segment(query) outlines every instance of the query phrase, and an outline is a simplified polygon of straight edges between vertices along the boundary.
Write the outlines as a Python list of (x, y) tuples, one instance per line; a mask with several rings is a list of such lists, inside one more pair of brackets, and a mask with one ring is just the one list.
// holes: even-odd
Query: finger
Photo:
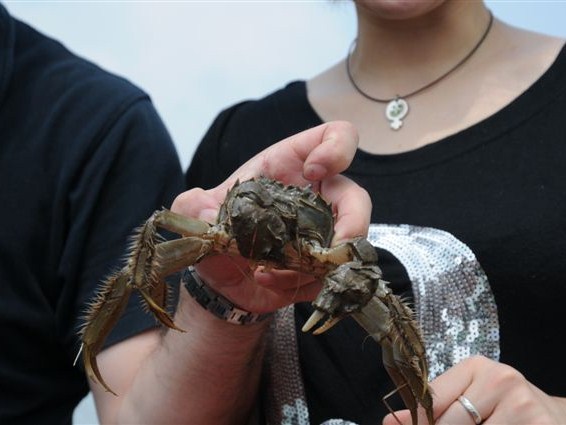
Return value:
[(282, 289), (276, 287), (269, 289), (273, 295), (277, 297), (278, 308), (301, 302), (309, 302), (316, 298), (321, 288), (321, 284), (315, 281), (298, 287)]
[[(466, 359), (455, 365), (430, 383), (433, 396), (433, 416), (438, 419), (438, 424), (459, 423), (465, 424), (472, 419), (468, 411), (457, 400), (460, 395), (465, 395), (476, 406), (483, 418), (488, 417), (494, 406), (495, 402), (499, 397), (497, 388), (491, 388), (489, 381), (491, 373), (489, 371), (496, 363), (482, 356), (475, 356)], [(424, 411), (419, 407), (419, 423), (427, 423)], [(490, 388), (488, 399), (485, 388)]]
[(315, 279), (312, 275), (304, 273), (298, 273), (294, 271), (284, 270), (266, 271), (265, 269), (259, 268), (254, 275), (255, 282), (262, 287), (271, 288), (282, 290), (292, 289), (309, 284), (315, 281)]
[(194, 188), (178, 195), (171, 206), (172, 211), (185, 216), (199, 219), (211, 223), (215, 222), (220, 204), (219, 200), (210, 191), (206, 191), (200, 188)]
[(243, 258), (224, 255), (214, 255), (205, 258), (196, 266), (199, 276), (209, 285), (242, 308), (255, 312), (262, 313), (268, 312), (295, 302), (312, 301), (320, 290), (321, 284), (310, 275), (284, 270), (275, 270), (267, 272), (258, 270), (252, 270), (248, 260)]
[(442, 415), (438, 423), (440, 425), (445, 424), (460, 423), (463, 425), (468, 425), (481, 424), (485, 418), (489, 416), (487, 412), (492, 410), (490, 407), (485, 405), (486, 398), (479, 397), (475, 398), (474, 392), (469, 388), (465, 395), (459, 396), (463, 398), (455, 400), (446, 410)]
[(473, 381), (475, 365), (471, 358), (464, 360), (452, 367), (432, 381), (430, 385), (433, 392), (433, 397), (435, 417), (438, 417), (445, 412), (456, 399), (465, 392), (467, 388), (471, 385)]
[(366, 236), (368, 231), (371, 215), (372, 204), (371, 199), (367, 191), (349, 179), (341, 175), (337, 175), (324, 181), (321, 187), (321, 194), (327, 202), (331, 202), (336, 215), (335, 218), (334, 235), (332, 245), (339, 243), (344, 240), (359, 236)]
[(504, 397), (503, 391), (510, 390), (503, 385), (497, 385), (495, 378), (503, 368), (511, 370), (511, 368), (481, 356), (473, 356), (462, 361), (434, 380), (431, 384), (434, 392), (435, 412), (435, 417), (439, 418), (439, 424), (455, 423), (459, 421), (463, 423), (474, 423), (473, 414), (457, 399), (462, 395), (467, 398), (483, 419), (488, 418), (495, 408), (498, 401)]
[[(310, 181), (317, 181), (342, 172), (349, 166), (356, 152), (358, 144), (358, 133), (350, 123), (343, 121), (335, 121), (316, 127), (309, 132), (304, 132), (296, 136), (290, 138), (290, 142), (299, 158), (304, 161), (303, 174), (306, 179)], [(275, 156), (280, 152), (274, 152)]]
[[(382, 425), (399, 425), (399, 421), (403, 425), (412, 425), (411, 415), (409, 410), (401, 410), (395, 412), (395, 416), (391, 413), (385, 416), (382, 422)], [(426, 416), (419, 415), (418, 424), (427, 424), (426, 420)]]
[[(320, 125), (292, 136), (266, 150), (262, 162), (264, 175), (283, 181), (296, 184), (303, 184), (308, 182), (317, 181), (344, 171), (350, 164), (356, 152), (358, 141), (357, 133), (352, 125), (344, 121), (337, 121)], [(298, 178), (303, 180), (294, 180)]]
[(232, 174), (226, 181), (216, 188), (225, 195), (226, 190), (233, 186), (236, 180), (245, 180), (262, 175), (281, 181), (287, 184), (305, 185), (310, 182), (319, 180), (345, 170), (349, 165), (356, 151), (358, 140), (357, 133), (351, 124), (342, 121), (323, 124), (289, 137), (273, 145), (253, 157)]
[(280, 306), (285, 306), (293, 303), (311, 301), (316, 298), (321, 289), (322, 284), (311, 275), (287, 270), (276, 270), (274, 271), (256, 271), (254, 278), (257, 285), (270, 291), (276, 296), (281, 298), (278, 302)]
[[(430, 387), (433, 395), (433, 417), (439, 419), (455, 401), (470, 385), (473, 379), (472, 365), (469, 364), (469, 359), (466, 359), (448, 370), (430, 383)], [(408, 411), (403, 410), (395, 413), (403, 425), (407, 424), (411, 424), (411, 419)], [(423, 409), (419, 407), (418, 412), (418, 423), (428, 424), (426, 415)], [(390, 414), (384, 418), (383, 425), (392, 425), (399, 422)]]
[(463, 366), (471, 369), (473, 379), (472, 384), (467, 387), (462, 394), (468, 401), (464, 400), (457, 401), (450, 406), (441, 417), (440, 424), (454, 423), (465, 418), (473, 423), (480, 423), (491, 424), (508, 422), (511, 417), (516, 424), (550, 423), (543, 418), (550, 412), (544, 400), (549, 400), (547, 395), (527, 381), (525, 377), (515, 369), (507, 365), (478, 356), (467, 360)]
[(254, 156), (222, 183), (218, 186), (204, 193), (201, 189), (193, 189), (182, 194), (175, 200), (172, 210), (187, 216), (196, 217), (211, 222), (215, 221), (216, 214), (229, 189), (233, 187), (237, 180), (245, 180), (262, 175), (290, 184), (303, 185), (334, 175), (346, 169), (351, 162), (357, 149), (358, 139), (357, 132), (351, 124), (343, 121), (337, 121), (323, 124), (289, 137)]

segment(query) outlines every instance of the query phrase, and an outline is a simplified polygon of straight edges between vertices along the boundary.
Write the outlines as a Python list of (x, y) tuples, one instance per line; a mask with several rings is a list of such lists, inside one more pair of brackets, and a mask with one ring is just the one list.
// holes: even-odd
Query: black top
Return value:
[[(403, 224), (439, 229), (452, 235), (471, 249), (486, 274), (497, 305), (500, 340), (500, 360), (513, 366), (544, 391), (552, 395), (566, 396), (566, 363), (562, 360), (566, 347), (563, 329), (565, 319), (559, 304), (566, 294), (566, 157), (566, 49), (562, 50), (554, 65), (533, 85), (510, 104), (487, 119), (435, 143), (404, 153), (389, 155), (375, 155), (359, 150), (346, 174), (368, 190), (373, 202), (372, 223)], [(364, 339), (364, 334), (353, 321), (343, 321), (336, 329), (316, 338), (298, 332), (301, 361), (311, 422), (316, 425), (330, 418), (342, 418), (361, 424), (376, 424), (387, 412), (379, 399), (393, 388), (380, 365), (378, 348)], [(275, 142), (299, 131), (321, 124), (321, 119), (308, 103), (305, 82), (295, 82), (260, 100), (244, 102), (225, 110), (218, 116), (196, 152), (186, 177), (188, 186), (210, 187), (219, 183), (249, 157)], [(399, 292), (410, 287), (407, 274), (392, 255), (383, 255), (381, 263), (385, 276)], [(296, 308), (297, 326), (303, 325), (311, 307), (301, 305)]]
[[(13, 18), (0, 5), (0, 341), (0, 424), (71, 423), (73, 409), (89, 390), (81, 366), (73, 367), (73, 361), (79, 347), (76, 332), (87, 302), (103, 276), (117, 268), (132, 230), (143, 222), (157, 208), (170, 205), (174, 196), (182, 190), (182, 173), (174, 147), (147, 94), (125, 81), (72, 54), (61, 45)], [(155, 321), (132, 303), (109, 342), (113, 343), (155, 325)]]

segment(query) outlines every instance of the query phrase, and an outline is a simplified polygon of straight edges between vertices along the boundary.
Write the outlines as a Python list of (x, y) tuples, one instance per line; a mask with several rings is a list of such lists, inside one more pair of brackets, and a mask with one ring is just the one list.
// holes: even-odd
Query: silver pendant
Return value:
[(394, 130), (398, 130), (402, 127), (403, 123), (403, 118), (408, 114), (409, 110), (408, 103), (404, 99), (400, 98), (395, 98), (388, 103), (386, 107), (385, 113), (386, 117), (390, 122), (390, 127)]

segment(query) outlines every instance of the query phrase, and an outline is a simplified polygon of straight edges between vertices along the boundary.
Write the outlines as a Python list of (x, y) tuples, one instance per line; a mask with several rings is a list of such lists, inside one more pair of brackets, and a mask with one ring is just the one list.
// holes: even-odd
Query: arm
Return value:
[[(186, 334), (171, 332), (161, 335), (154, 331), (132, 338), (104, 351), (99, 356), (99, 364), (109, 383), (121, 396), (117, 398), (104, 393), (100, 386), (93, 385), (93, 391), (102, 422), (192, 423), (218, 425), (246, 423), (257, 396), (263, 353), (264, 335), (270, 323), (264, 322), (247, 326), (232, 325), (214, 317), (200, 307), (182, 290), (175, 320), (180, 327), (189, 330)], [(323, 196), (335, 206), (337, 214), (335, 241), (367, 232), (371, 205), (367, 193), (351, 181), (337, 174), (349, 165), (357, 147), (357, 137), (351, 126), (345, 123), (329, 123), (293, 136), (265, 150), (246, 163), (221, 185), (208, 191), (193, 189), (179, 196), (171, 209), (189, 216), (209, 220), (215, 218), (217, 210), (227, 191), (237, 178), (246, 179), (260, 174), (294, 184), (317, 183)], [(298, 275), (288, 272), (257, 273), (253, 281), (242, 278), (241, 269), (246, 260), (214, 256), (199, 262), (198, 272), (213, 288), (244, 309), (261, 313), (272, 311), (294, 302), (312, 300), (320, 288), (318, 282), (300, 278), (301, 287), (297, 290)]]
[(188, 332), (183, 334), (172, 330), (163, 335), (156, 331), (150, 331), (117, 344), (99, 354), (99, 366), (120, 397), (115, 397), (107, 392), (99, 385), (93, 384), (92, 388), (101, 423), (162, 423), (231, 424), (244, 423), (255, 400), (262, 356), (262, 341), (267, 322), (248, 326), (235, 326), (217, 319), (194, 302), (183, 289), (180, 294), (176, 323)]

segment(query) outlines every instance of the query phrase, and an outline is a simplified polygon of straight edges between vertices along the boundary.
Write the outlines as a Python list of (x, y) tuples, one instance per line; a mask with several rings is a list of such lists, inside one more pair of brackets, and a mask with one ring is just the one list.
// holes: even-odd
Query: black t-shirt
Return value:
[[(72, 54), (61, 45), (13, 18), (0, 5), (0, 341), (0, 424), (71, 423), (73, 409), (89, 390), (82, 368), (72, 366), (79, 347), (76, 333), (88, 301), (103, 277), (118, 268), (133, 228), (138, 226), (156, 209), (169, 205), (183, 187), (182, 173), (174, 147), (147, 94), (125, 81)], [(155, 320), (141, 311), (133, 301), (107, 343), (113, 343), (155, 326)]]
[[(390, 155), (375, 155), (359, 150), (346, 174), (368, 190), (373, 200), (372, 223), (373, 241), (380, 249), (383, 274), (398, 293), (413, 293), (424, 308), (420, 310), (420, 322), (432, 326), (431, 338), (442, 329), (445, 333), (426, 346), (431, 362), (437, 373), (451, 364), (438, 360), (443, 354), (455, 361), (475, 352), (486, 354), (518, 369), (534, 384), (551, 395), (566, 396), (566, 363), (562, 360), (566, 347), (563, 329), (565, 321), (560, 303), (566, 294), (566, 165), (566, 52), (565, 48), (550, 69), (518, 98), (489, 118), (435, 143), (409, 152)], [(380, 363), (379, 349), (352, 320), (345, 320), (328, 333), (316, 338), (297, 331), (300, 362), (311, 424), (319, 424), (332, 418), (340, 418), (362, 424), (377, 424), (387, 411), (380, 399), (393, 388)], [(186, 176), (187, 185), (207, 188), (216, 185), (247, 159), (273, 143), (299, 131), (321, 124), (321, 119), (308, 103), (305, 82), (295, 82), (262, 99), (240, 103), (222, 112), (214, 122), (197, 150)], [(472, 319), (460, 323), (450, 305), (450, 294), (453, 290)], [(295, 307), (297, 326), (301, 326), (311, 310), (306, 304)], [(445, 342), (460, 336), (464, 337), (449, 348)], [(437, 289), (446, 298), (430, 299)], [(457, 330), (464, 322), (469, 328)]]

